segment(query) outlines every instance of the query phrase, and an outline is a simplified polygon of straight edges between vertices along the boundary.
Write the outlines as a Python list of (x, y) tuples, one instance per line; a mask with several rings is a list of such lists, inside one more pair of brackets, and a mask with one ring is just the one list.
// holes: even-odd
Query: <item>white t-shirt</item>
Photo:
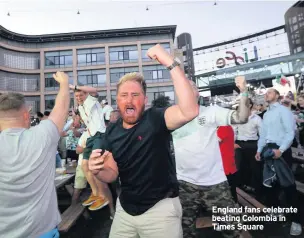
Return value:
[(104, 117), (106, 120), (110, 120), (110, 115), (113, 110), (113, 108), (111, 106), (107, 105), (105, 105), (103, 109), (103, 113)]
[[(83, 148), (85, 148), (85, 146), (86, 142), (89, 137), (89, 135), (88, 131), (84, 131), (82, 135), (81, 136), (78, 141), (78, 145)], [(80, 155), (79, 153), (78, 161), (78, 165), (82, 165), (83, 155), (83, 153), (81, 153)]]
[(196, 185), (209, 186), (218, 184), (227, 180), (224, 172), (217, 134), (217, 127), (223, 125), (229, 125), (230, 123), (231, 115), (233, 111), (228, 109), (222, 108), (218, 106), (210, 106), (208, 107), (200, 106), (200, 111), (199, 116), (190, 122), (172, 133), (175, 153), (177, 176), (178, 180), (182, 180)]
[(0, 137), (0, 162), (1, 160), (0, 172), (0, 237), (17, 238), (33, 237), (34, 238), (39, 237), (43, 234), (53, 229), (60, 223), (61, 219), (58, 207), (55, 183), (55, 157), (58, 143), (60, 136), (57, 128), (51, 120), (43, 120), (40, 124), (29, 129), (21, 128), (7, 129), (1, 132)]
[(239, 140), (244, 141), (253, 140), (257, 140), (259, 139), (258, 134), (260, 134), (261, 133), (262, 119), (257, 115), (253, 113), (252, 113), (248, 120), (249, 121), (245, 124), (237, 125), (235, 126), (236, 134), (236, 139)]
[(98, 98), (95, 98), (90, 95), (89, 94), (87, 98), (84, 102), (83, 105), (80, 105), (79, 108), (80, 115), (82, 119), (87, 127), (89, 131), (90, 136), (94, 136), (97, 132), (105, 133), (106, 128), (104, 120), (102, 108), (97, 99)]

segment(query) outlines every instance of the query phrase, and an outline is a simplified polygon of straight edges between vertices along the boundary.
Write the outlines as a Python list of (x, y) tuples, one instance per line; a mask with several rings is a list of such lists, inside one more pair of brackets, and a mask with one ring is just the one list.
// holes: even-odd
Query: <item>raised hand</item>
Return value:
[(160, 45), (158, 44), (149, 49), (146, 55), (152, 59), (157, 60), (158, 62), (166, 67), (168, 67), (172, 65), (174, 61), (173, 57)]
[(235, 79), (235, 83), (236, 85), (239, 89), (241, 93), (244, 92), (248, 91), (247, 90), (247, 83), (245, 79), (245, 76), (237, 76)]
[(59, 71), (57, 73), (53, 74), (53, 78), (60, 84), (68, 84), (69, 76), (63, 72)]

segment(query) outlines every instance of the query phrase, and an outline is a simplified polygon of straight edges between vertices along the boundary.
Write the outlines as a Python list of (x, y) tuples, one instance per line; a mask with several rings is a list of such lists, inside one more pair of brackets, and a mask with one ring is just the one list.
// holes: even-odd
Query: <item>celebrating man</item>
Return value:
[(0, 96), (0, 139), (0, 159), (1, 163), (0, 172), (0, 229), (1, 237), (59, 237), (57, 226), (61, 220), (58, 208), (55, 184), (55, 159), (57, 147), (61, 132), (64, 126), (69, 107), (70, 97), (68, 81), (68, 76), (62, 72), (58, 72), (52, 76), (60, 85), (54, 108), (47, 119), (43, 120), (39, 125), (30, 128), (30, 115), (26, 106), (23, 95), (15, 93), (4, 94)]
[[(178, 104), (167, 108), (151, 108), (145, 111), (145, 105), (147, 101), (146, 92), (146, 84), (141, 75), (137, 73), (131, 73), (122, 77), (117, 85), (117, 103), (121, 116), (115, 124), (109, 126), (106, 132), (101, 150), (97, 150), (92, 153), (89, 163), (89, 167), (100, 181), (113, 182), (119, 173), (121, 184), (121, 193), (117, 203), (116, 212), (110, 234), (110, 238), (127, 237), (176, 238), (182, 238), (181, 220), (182, 210), (178, 195), (178, 185), (176, 175), (174, 159), (172, 158), (170, 149), (171, 131), (177, 129), (197, 116), (198, 112), (198, 106), (189, 81), (179, 66), (178, 61), (173, 59), (159, 44), (148, 50), (148, 56), (158, 61), (170, 71), (178, 99)], [(102, 156), (104, 150), (107, 150)]]

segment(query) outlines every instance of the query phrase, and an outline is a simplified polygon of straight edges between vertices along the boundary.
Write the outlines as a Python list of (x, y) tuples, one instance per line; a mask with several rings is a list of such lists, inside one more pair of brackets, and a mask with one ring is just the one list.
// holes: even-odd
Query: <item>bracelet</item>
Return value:
[(248, 97), (249, 96), (248, 92), (245, 92), (241, 93), (241, 96)]

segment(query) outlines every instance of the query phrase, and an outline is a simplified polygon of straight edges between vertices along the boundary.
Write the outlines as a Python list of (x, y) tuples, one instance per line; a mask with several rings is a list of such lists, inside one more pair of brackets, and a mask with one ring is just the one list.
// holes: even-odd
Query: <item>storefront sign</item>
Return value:
[(235, 65), (240, 65), (246, 63), (257, 61), (259, 60), (257, 48), (256, 46), (253, 47), (253, 51), (254, 53), (253, 58), (249, 59), (247, 48), (244, 48), (243, 51), (244, 57), (240, 56), (236, 56), (236, 55), (234, 52), (230, 51), (226, 51), (226, 57), (217, 59), (216, 63), (216, 67), (220, 69), (225, 67), (227, 63), (227, 61), (234, 61)]

